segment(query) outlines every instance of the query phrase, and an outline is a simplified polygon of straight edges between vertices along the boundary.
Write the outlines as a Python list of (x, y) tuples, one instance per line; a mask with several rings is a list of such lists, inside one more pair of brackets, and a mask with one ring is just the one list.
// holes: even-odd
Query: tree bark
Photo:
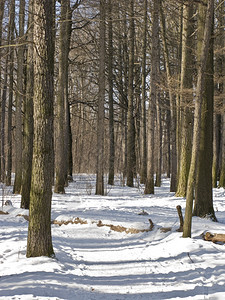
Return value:
[(12, 46), (14, 42), (14, 29), (15, 23), (14, 25), (15, 19), (15, 0), (12, 0), (10, 4), (10, 11), (9, 26), (10, 48), (9, 46), (10, 51), (9, 56), (9, 91), (8, 104), (8, 108), (7, 137), (7, 168), (6, 181), (6, 185), (9, 186), (11, 185), (12, 161), (12, 109), (13, 101), (14, 75), (14, 47)]
[(27, 252), (27, 257), (47, 256), (51, 257), (54, 256), (51, 233), (51, 210), (52, 188), (53, 158), (53, 117), (54, 83), (53, 79), (54, 73), (54, 58), (53, 17), (53, 4), (52, 0), (36, 0), (34, 3), (34, 89), (34, 139), (33, 156), (32, 177), (30, 201), (30, 219), (28, 231)]
[(141, 170), (140, 179), (141, 183), (145, 183), (146, 182), (147, 174), (147, 142), (146, 123), (147, 125), (146, 118), (146, 62), (147, 42), (147, 34), (148, 6), (148, 1), (146, 0), (144, 2), (144, 21), (143, 38), (142, 59), (142, 92), (141, 90), (142, 98), (142, 103), (141, 107), (142, 111), (141, 118)]
[(56, 158), (55, 171), (56, 175), (54, 191), (56, 193), (65, 193), (65, 187), (67, 172), (67, 153), (66, 140), (67, 132), (65, 116), (66, 116), (65, 112), (65, 104), (67, 100), (67, 87), (68, 67), (67, 69), (68, 61), (68, 51), (69, 46), (68, 41), (69, 41), (68, 30), (68, 10), (70, 5), (70, 1), (66, 0), (62, 0), (61, 3), (60, 28), (59, 39), (59, 81), (58, 85), (57, 106), (57, 122), (56, 153)]
[(134, 78), (134, 39), (135, 35), (134, 18), (134, 0), (131, 0), (129, 6), (129, 41), (128, 45), (129, 50), (128, 83), (128, 113), (127, 120), (128, 124), (127, 133), (127, 139), (128, 144), (127, 149), (127, 186), (132, 187), (134, 183), (133, 182), (135, 171), (136, 160), (135, 149), (135, 135), (134, 112), (134, 88), (133, 84)]
[[(0, 2), (0, 58), (2, 62), (3, 55), (1, 47), (2, 45), (2, 30), (3, 20), (4, 12), (5, 0), (4, 0)], [(2, 68), (0, 68), (0, 99), (2, 99), (2, 95), (4, 90), (2, 79)], [(2, 154), (2, 150), (1, 146), (0, 147), (0, 181), (2, 181), (2, 158), (1, 160)], [(2, 100), (0, 103), (0, 124), (2, 127)], [(0, 145), (1, 145), (1, 135), (0, 137)], [(1, 131), (1, 126), (0, 128), (0, 133)]]
[(108, 74), (109, 96), (109, 142), (110, 146), (109, 155), (109, 171), (108, 184), (113, 185), (114, 183), (114, 167), (115, 155), (114, 134), (114, 115), (113, 94), (113, 36), (112, 15), (112, 4), (111, 0), (108, 0), (108, 20), (109, 18), (108, 25)]
[[(219, 74), (220, 78), (222, 78), (222, 82), (220, 84), (220, 93), (224, 95), (225, 87), (225, 55), (224, 48), (225, 44), (224, 39), (225, 36), (224, 31), (224, 5), (223, 1), (220, 5), (220, 10), (219, 23), (220, 33), (219, 37), (220, 41), (220, 51), (222, 51), (219, 58), (220, 67)], [(219, 180), (219, 186), (225, 188), (225, 98), (223, 95), (222, 106), (222, 113), (221, 115), (222, 123), (221, 136), (222, 134), (221, 141), (221, 168)]]
[(191, 237), (192, 214), (193, 204), (193, 200), (194, 186), (196, 178), (196, 170), (197, 162), (199, 154), (200, 142), (199, 144), (200, 139), (201, 125), (201, 113), (202, 101), (204, 85), (204, 78), (207, 62), (210, 41), (212, 32), (211, 30), (213, 22), (214, 0), (209, 0), (207, 9), (206, 20), (204, 30), (204, 36), (202, 44), (201, 52), (198, 69), (197, 83), (196, 92), (195, 106), (194, 121), (194, 130), (192, 151), (192, 155), (189, 173), (187, 186), (186, 201), (186, 206), (184, 224), (183, 237)]
[(181, 71), (180, 96), (181, 110), (182, 126), (181, 133), (182, 131), (181, 142), (181, 153), (179, 171), (178, 185), (177, 189), (176, 196), (181, 197), (185, 197), (186, 193), (187, 183), (190, 165), (191, 157), (192, 134), (193, 126), (193, 118), (191, 109), (189, 106), (189, 100), (192, 96), (193, 78), (193, 55), (192, 51), (193, 47), (193, 20), (192, 22), (193, 14), (193, 0), (188, 3), (183, 4), (183, 23), (182, 46), (182, 60)]
[[(212, 220), (216, 220), (213, 206), (212, 183), (212, 170), (213, 148), (213, 118), (214, 96), (214, 82), (213, 78), (214, 74), (213, 60), (213, 33), (214, 23), (212, 19), (211, 28), (208, 29), (211, 30), (211, 36), (209, 44), (207, 61), (206, 62), (206, 68), (204, 76), (204, 84), (202, 98), (201, 126), (199, 155), (198, 160), (196, 177), (195, 196), (195, 203), (194, 208), (193, 215), (201, 217), (209, 216)], [(202, 46), (202, 40), (204, 32), (205, 8), (199, 3), (199, 16), (198, 35), (199, 33), (198, 42), (199, 40), (198, 49), (199, 53)]]
[(22, 173), (21, 198), (21, 208), (29, 209), (30, 199), (31, 182), (32, 170), (33, 142), (33, 97), (34, 75), (33, 52), (34, 52), (33, 39), (33, 0), (29, 1), (28, 31), (28, 35), (27, 39), (28, 43), (27, 55), (26, 76), (26, 93), (23, 106), (24, 113), (23, 118), (23, 143), (22, 164), (23, 168)]
[(159, 51), (158, 47), (159, 43), (159, 16), (160, 0), (154, 0), (153, 9), (153, 13), (152, 36), (152, 42), (151, 65), (151, 73), (150, 86), (151, 90), (150, 95), (148, 113), (148, 123), (147, 127), (148, 143), (148, 147), (147, 170), (147, 176), (144, 193), (147, 194), (154, 194), (154, 140), (155, 114), (156, 100), (158, 92), (158, 86), (157, 88), (158, 83), (159, 69), (158, 71), (159, 63)]
[[(16, 104), (15, 123), (16, 129), (15, 152), (15, 178), (13, 192), (18, 195), (21, 191), (22, 175), (22, 104), (24, 97), (23, 79), (24, 59), (24, 45), (20, 45), (18, 50), (17, 71), (17, 83)], [(23, 44), (24, 38), (24, 31), (25, 9), (25, 0), (20, 0), (19, 15), (19, 40), (21, 44)]]
[(155, 185), (156, 187), (160, 187), (161, 185), (162, 165), (162, 125), (161, 116), (160, 97), (160, 93), (158, 93), (156, 103), (156, 114), (157, 118), (156, 122), (157, 130), (157, 146), (158, 152), (157, 150), (157, 155), (156, 160), (157, 158), (156, 167), (156, 174)]
[(176, 133), (176, 104), (174, 96), (172, 90), (172, 74), (169, 59), (169, 53), (166, 38), (166, 29), (165, 18), (163, 13), (162, 6), (160, 6), (161, 21), (162, 31), (163, 49), (166, 68), (166, 72), (168, 88), (169, 92), (170, 108), (170, 117), (171, 131), (170, 135), (171, 139), (171, 175), (170, 192), (176, 192), (177, 186), (177, 154)]
[(105, 0), (100, 0), (100, 29), (99, 52), (99, 88), (98, 105), (98, 109), (97, 132), (97, 167), (96, 188), (96, 195), (104, 195), (104, 113), (105, 91), (105, 8), (106, 10), (105, 4)]

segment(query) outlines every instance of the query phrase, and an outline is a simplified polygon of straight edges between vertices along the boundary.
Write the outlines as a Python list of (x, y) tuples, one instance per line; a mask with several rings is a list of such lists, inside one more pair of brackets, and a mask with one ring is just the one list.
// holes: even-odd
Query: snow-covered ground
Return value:
[[(203, 240), (201, 234), (206, 231), (221, 233), (225, 233), (225, 189), (214, 189), (214, 206), (219, 223), (214, 223), (209, 220), (193, 217), (192, 238), (182, 239), (182, 233), (176, 231), (179, 227), (179, 220), (176, 209), (177, 204), (181, 205), (184, 214), (185, 202), (184, 198), (176, 198), (173, 193), (169, 193), (169, 181), (164, 179), (162, 188), (156, 188), (155, 196), (143, 195), (143, 187), (128, 188), (122, 186), (119, 179), (114, 187), (107, 187), (106, 196), (94, 196), (95, 191), (94, 176), (82, 174), (73, 177), (77, 181), (70, 183), (65, 195), (54, 194), (52, 204), (52, 219), (59, 221), (72, 221), (77, 217), (88, 222), (82, 224), (52, 225), (53, 246), (56, 255), (55, 259), (43, 257), (26, 259), (26, 245), (28, 222), (17, 214), (28, 214), (28, 212), (20, 209), (20, 196), (12, 195), (5, 191), (4, 201), (10, 198), (13, 206), (4, 206), (1, 210), (8, 211), (9, 215), (0, 215), (0, 299), (74, 299), (79, 300), (102, 299), (106, 300), (139, 299), (225, 299), (225, 245), (214, 244)], [(155, 223), (153, 230), (134, 234), (115, 231), (108, 226), (97, 226), (99, 219), (104, 224), (120, 225), (127, 228), (149, 229), (149, 218)], [(161, 227), (172, 227), (172, 231), (164, 232), (160, 231)], [(139, 215), (143, 210), (149, 214)]]

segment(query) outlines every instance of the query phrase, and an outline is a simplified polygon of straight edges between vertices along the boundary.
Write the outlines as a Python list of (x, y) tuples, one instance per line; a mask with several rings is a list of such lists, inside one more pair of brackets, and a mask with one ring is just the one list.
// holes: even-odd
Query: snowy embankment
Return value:
[[(225, 189), (214, 189), (214, 206), (219, 223), (214, 223), (209, 220), (193, 217), (192, 239), (182, 239), (182, 233), (176, 231), (179, 227), (179, 220), (176, 209), (176, 205), (181, 205), (184, 214), (185, 202), (184, 198), (176, 198), (173, 193), (169, 193), (169, 185), (168, 180), (164, 179), (162, 188), (157, 188), (154, 196), (144, 195), (142, 187), (136, 188), (122, 187), (118, 179), (115, 186), (108, 188), (107, 196), (94, 196), (94, 181), (92, 176), (83, 174), (74, 177), (75, 181), (67, 189), (65, 195), (53, 195), (52, 208), (52, 220), (63, 221), (74, 221), (76, 217), (82, 219), (85, 224), (52, 225), (53, 242), (56, 259), (52, 259), (44, 257), (26, 259), (26, 243), (28, 222), (22, 217), (16, 215), (28, 215), (28, 211), (20, 209), (20, 196), (6, 194), (3, 201), (10, 199), (13, 206), (4, 206), (2, 210), (10, 212), (5, 215), (0, 215), (0, 299), (74, 299), (79, 300), (102, 299), (106, 300), (139, 299), (225, 299), (225, 245), (214, 244), (203, 240), (201, 234), (206, 231), (225, 233)], [(153, 230), (136, 233), (117, 232), (108, 226), (97, 226), (100, 219), (104, 224), (144, 230), (149, 228), (149, 219), (153, 220), (154, 226)], [(161, 227), (171, 227), (172, 231), (164, 232), (160, 231)], [(143, 210), (149, 214), (139, 215)]]

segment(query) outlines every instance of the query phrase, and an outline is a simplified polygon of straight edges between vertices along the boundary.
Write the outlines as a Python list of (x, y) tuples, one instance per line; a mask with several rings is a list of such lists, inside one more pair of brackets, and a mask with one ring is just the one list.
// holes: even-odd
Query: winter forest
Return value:
[[(96, 1), (78, 0), (0, 0), (0, 174), (2, 206), (0, 210), (0, 222), (2, 227), (0, 238), (0, 299), (59, 299), (106, 299), (145, 299), (224, 299), (225, 289), (220, 288), (209, 291), (212, 279), (218, 271), (222, 273), (222, 262), (215, 271), (206, 259), (197, 261), (207, 253), (214, 259), (219, 252), (225, 258), (225, 208), (223, 202), (225, 198), (225, 54), (224, 46), (225, 0), (220, 0), (100, 0)], [(116, 263), (110, 251), (119, 242), (131, 246), (136, 256), (143, 255), (142, 262), (148, 260), (146, 247), (153, 247), (157, 241), (158, 252), (165, 256), (160, 246), (168, 242), (174, 250), (179, 244), (187, 256), (182, 258), (182, 251), (176, 254), (167, 253), (169, 266), (178, 270), (176, 255), (188, 271), (187, 257), (197, 273), (204, 274), (201, 283), (196, 283), (197, 277), (189, 272), (189, 279), (182, 275), (178, 283), (182, 290), (188, 291), (183, 297), (177, 292), (176, 280), (169, 276), (171, 270), (165, 273), (165, 280), (171, 281), (172, 290), (158, 288), (152, 295), (151, 288), (154, 284), (154, 278), (148, 278), (153, 273), (150, 261), (141, 284), (139, 278), (142, 267), (138, 266), (131, 283), (137, 286), (133, 291), (129, 284), (114, 286), (113, 275), (126, 281), (132, 270), (125, 275), (116, 269), (110, 272), (103, 263)], [(7, 273), (14, 256), (18, 265), (18, 276), (23, 274), (22, 263), (32, 268), (33, 276), (28, 275), (29, 292), (23, 285), (21, 294), (14, 294), (7, 287), (7, 276), (15, 276), (15, 271)], [(101, 242), (99, 247), (103, 248), (105, 238), (109, 254), (103, 262), (103, 252), (95, 259), (84, 254), (87, 250), (95, 252), (92, 242), (95, 238)], [(49, 274), (45, 282), (58, 282), (57, 290), (52, 283), (46, 294), (41, 283), (34, 286), (44, 275), (37, 275), (36, 271), (43, 263), (50, 265), (39, 272)], [(100, 284), (101, 268), (93, 276), (92, 262), (98, 264), (101, 260), (110, 282)], [(3, 237), (15, 227), (21, 243), (19, 252), (11, 253), (15, 236)], [(70, 291), (65, 292), (62, 276), (64, 270), (68, 281), (77, 281)], [(114, 248), (118, 256), (127, 256), (131, 264), (132, 256), (128, 249)], [(184, 282), (196, 282), (194, 289), (185, 286)], [(179, 231), (173, 230), (176, 218), (180, 224)], [(48, 273), (47, 268), (55, 270), (57, 279)], [(21, 280), (17, 278), (11, 282), (14, 289)], [(144, 241), (140, 251), (134, 251), (140, 241)], [(207, 272), (196, 265), (206, 263)], [(225, 285), (225, 276), (222, 283), (214, 279), (217, 286)], [(70, 273), (71, 266), (78, 268), (77, 273)], [(150, 280), (149, 289), (142, 282)], [(81, 241), (86, 236), (87, 248)], [(69, 248), (78, 250), (70, 250), (70, 259), (66, 253)], [(199, 251), (195, 243), (206, 250)], [(154, 261), (160, 264), (160, 255)], [(156, 281), (162, 282), (158, 273)], [(220, 243), (215, 245), (207, 240)], [(125, 261), (122, 268), (127, 268)]]

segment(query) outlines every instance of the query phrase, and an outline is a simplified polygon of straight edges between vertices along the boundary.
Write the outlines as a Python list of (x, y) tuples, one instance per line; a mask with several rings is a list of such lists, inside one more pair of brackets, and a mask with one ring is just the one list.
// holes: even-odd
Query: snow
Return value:
[[(107, 186), (106, 196), (94, 196), (95, 188), (94, 176), (83, 174), (74, 176), (75, 181), (70, 184), (64, 195), (53, 194), (52, 209), (52, 220), (63, 221), (71, 221), (66, 225), (52, 224), (52, 233), (54, 250), (56, 255), (55, 259), (45, 257), (31, 258), (26, 258), (26, 246), (28, 222), (21, 215), (28, 215), (28, 211), (20, 209), (20, 195), (4, 194), (3, 202), (10, 200), (12, 204), (0, 208), (9, 214), (0, 215), (0, 299), (41, 299), (69, 299), (84, 300), (99, 299), (103, 300), (144, 299), (225, 299), (225, 245), (207, 242), (202, 239), (201, 234), (207, 231), (214, 233), (225, 233), (225, 189), (214, 189), (214, 206), (219, 223), (215, 223), (207, 219), (193, 218), (192, 233), (192, 238), (182, 239), (182, 233), (176, 231), (179, 227), (179, 220), (176, 209), (176, 205), (181, 205), (184, 215), (185, 199), (175, 197), (173, 193), (169, 193), (169, 181), (164, 177), (162, 188), (156, 188), (155, 195), (144, 195), (142, 186), (137, 183), (135, 188), (123, 187), (119, 177), (114, 187)], [(154, 222), (154, 230), (141, 232), (134, 234), (114, 231), (109, 225), (121, 226), (143, 230), (149, 228), (149, 218)], [(86, 224), (71, 224), (77, 218), (84, 220)], [(171, 231), (161, 232), (161, 227), (171, 227)], [(106, 226), (97, 226), (100, 219)], [(143, 215), (143, 211), (148, 213)]]

